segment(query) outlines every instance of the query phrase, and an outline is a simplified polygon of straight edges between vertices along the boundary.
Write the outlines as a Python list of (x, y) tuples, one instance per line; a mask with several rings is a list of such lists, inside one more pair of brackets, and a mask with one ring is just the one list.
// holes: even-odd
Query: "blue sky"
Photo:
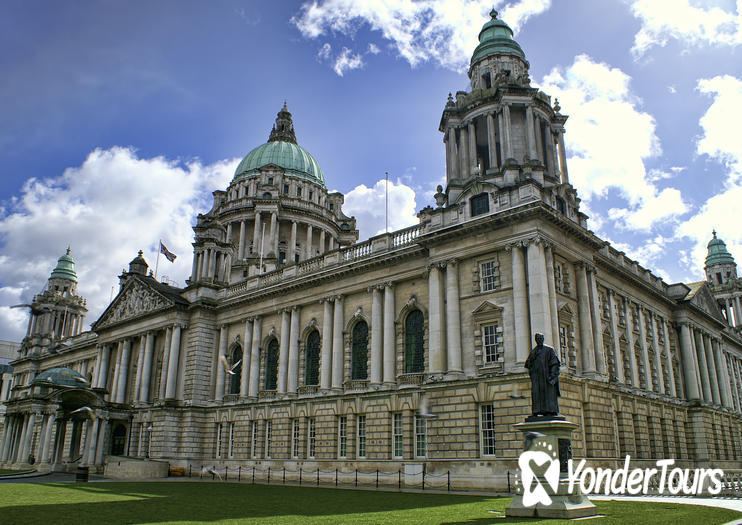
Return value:
[[(0, 339), (21, 340), (28, 313), (8, 306), (29, 301), (42, 289), (57, 258), (70, 244), (93, 322), (108, 303), (120, 272), (141, 248), (153, 266), (159, 237), (179, 257), (173, 265), (161, 259), (160, 272), (181, 283), (190, 272), (193, 217), (209, 209), (212, 190), (226, 188), (237, 162), (265, 140), (284, 99), (293, 113), (298, 142), (317, 158), (330, 188), (346, 193), (346, 212), (356, 215), (364, 239), (383, 229), (383, 180), (387, 170), (392, 181), (390, 225), (397, 228), (414, 223), (416, 211), (432, 202), (432, 193), (444, 176), (444, 149), (438, 125), (448, 92), (467, 88), (466, 65), (493, 1), (431, 0), (396, 2), (329, 0), (311, 2), (177, 1), (119, 1), (54, 2), (6, 0), (0, 4), (0, 227)], [(566, 115), (569, 174), (596, 233), (670, 282), (700, 280), (709, 231), (715, 227), (737, 259), (742, 260), (742, 223), (737, 217), (742, 195), (742, 2), (677, 0), (500, 0), (493, 2), (527, 54), (532, 82), (559, 100)]]

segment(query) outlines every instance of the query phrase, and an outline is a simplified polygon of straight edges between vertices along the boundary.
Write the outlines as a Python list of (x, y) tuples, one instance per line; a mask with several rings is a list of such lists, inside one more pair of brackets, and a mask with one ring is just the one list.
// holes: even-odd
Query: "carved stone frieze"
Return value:
[(152, 290), (137, 283), (135, 285), (127, 289), (114, 303), (108, 310), (97, 326), (104, 327), (146, 314), (152, 312), (165, 309), (173, 304)]

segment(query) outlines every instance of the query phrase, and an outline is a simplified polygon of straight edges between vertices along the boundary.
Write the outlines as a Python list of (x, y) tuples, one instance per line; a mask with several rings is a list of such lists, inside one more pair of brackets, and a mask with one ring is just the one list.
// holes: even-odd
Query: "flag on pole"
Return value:
[(162, 242), (161, 240), (160, 243), (160, 253), (164, 255), (170, 262), (174, 262), (177, 256), (169, 251)]

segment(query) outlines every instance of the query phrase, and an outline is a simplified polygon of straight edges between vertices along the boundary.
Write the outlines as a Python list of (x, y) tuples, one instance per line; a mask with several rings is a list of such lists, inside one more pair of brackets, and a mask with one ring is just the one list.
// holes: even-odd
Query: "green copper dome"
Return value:
[(75, 270), (75, 264), (73, 259), (70, 254), (70, 248), (68, 248), (66, 254), (59, 258), (57, 265), (51, 274), (50, 278), (66, 279), (77, 282), (77, 276)]
[(513, 38), (513, 31), (504, 21), (497, 19), (497, 12), (493, 9), (490, 13), (491, 19), (484, 24), (479, 34), (479, 44), (476, 48), (471, 59), (472, 64), (490, 55), (503, 54), (507, 54), (516, 55), (525, 61), (525, 55), (519, 44)]
[(720, 264), (735, 264), (734, 258), (728, 251), (724, 242), (720, 239), (716, 237), (716, 232), (713, 230), (713, 237), (707, 246), (708, 251), (705, 263), (708, 266)]
[(252, 150), (241, 162), (238, 166), (233, 180), (238, 180), (259, 172), (262, 167), (271, 164), (281, 167), (289, 174), (300, 177), (326, 188), (323, 172), (314, 158), (305, 150), (297, 144), (290, 112), (289, 112), (285, 103), (278, 115), (275, 124), (270, 134), (268, 142)]
[(60, 367), (61, 368), (53, 368), (40, 373), (37, 377), (33, 379), (32, 383), (52, 384), (58, 386), (65, 386), (86, 388), (90, 386), (87, 380), (80, 374), (72, 369)]

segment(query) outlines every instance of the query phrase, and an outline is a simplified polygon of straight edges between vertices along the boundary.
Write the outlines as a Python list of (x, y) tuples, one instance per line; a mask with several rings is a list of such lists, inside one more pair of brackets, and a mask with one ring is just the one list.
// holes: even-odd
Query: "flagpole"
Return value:
[(388, 172), (389, 171), (385, 172), (385, 206), (385, 233), (388, 233), (388, 186), (389, 176)]
[(157, 279), (159, 265), (159, 261), (162, 243), (160, 238), (159, 243), (161, 244), (158, 246), (157, 253), (156, 265), (155, 274), (154, 278)]

